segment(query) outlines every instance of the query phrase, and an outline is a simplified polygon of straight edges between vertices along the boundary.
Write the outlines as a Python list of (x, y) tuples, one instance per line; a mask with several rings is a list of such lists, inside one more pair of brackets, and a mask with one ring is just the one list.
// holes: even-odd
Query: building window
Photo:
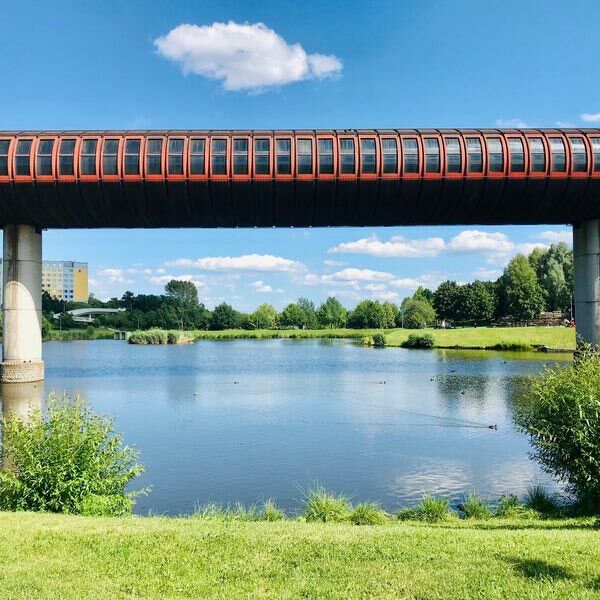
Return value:
[(319, 174), (334, 174), (333, 146), (333, 139), (322, 139), (318, 141), (319, 159)]
[(80, 162), (81, 175), (96, 175), (96, 156), (97, 140), (93, 139), (87, 139), (82, 142)]
[(291, 174), (291, 140), (287, 139), (278, 139), (276, 142), (276, 170), (277, 174)]
[(270, 139), (256, 139), (254, 143), (254, 157), (255, 173), (258, 175), (270, 175)]
[(440, 149), (438, 140), (434, 138), (425, 138), (425, 169), (427, 173), (440, 173)]
[(139, 175), (140, 171), (140, 158), (141, 140), (137, 139), (127, 139), (125, 146), (125, 158), (124, 171), (126, 175)]
[(195, 175), (205, 175), (205, 139), (192, 139), (190, 142), (190, 174)]
[(30, 155), (32, 143), (32, 140), (18, 140), (15, 156), (15, 174), (19, 176), (30, 176)]
[(376, 146), (375, 139), (371, 138), (361, 139), (361, 172), (365, 174), (376, 174)]
[(298, 165), (297, 163), (298, 174), (312, 174), (312, 140), (308, 139), (299, 139), (297, 142), (297, 157)]
[(546, 164), (545, 151), (542, 139), (540, 138), (529, 138), (530, 158), (531, 163), (530, 168), (532, 173), (542, 173), (546, 171)]
[(211, 158), (211, 173), (214, 175), (227, 175), (227, 139), (212, 139)]
[(550, 142), (552, 163), (552, 172), (562, 172), (566, 171), (566, 155), (564, 143), (561, 138), (550, 138)]
[(10, 144), (10, 140), (0, 140), (0, 176), (8, 176), (8, 153)]
[(115, 139), (106, 139), (103, 145), (102, 168), (104, 175), (118, 175), (118, 167), (117, 162), (118, 154), (119, 140)]
[(467, 168), (469, 173), (483, 173), (483, 159), (481, 142), (479, 138), (467, 138)]
[(449, 173), (462, 173), (462, 159), (459, 138), (446, 138), (445, 140), (447, 171)]
[(169, 139), (168, 144), (168, 173), (174, 175), (183, 175), (183, 151), (184, 143), (183, 139)]
[(74, 162), (75, 140), (62, 140), (59, 149), (59, 175), (74, 175)]
[(397, 173), (398, 169), (398, 160), (397, 143), (395, 139), (386, 138), (388, 139), (382, 139), (383, 173)]
[(234, 139), (233, 144), (233, 170), (234, 174), (239, 174), (248, 175), (248, 139)]
[(489, 164), (489, 172), (494, 173), (502, 173), (504, 170), (503, 147), (500, 138), (488, 138), (487, 140)]
[(355, 174), (355, 160), (354, 139), (342, 138), (340, 141), (340, 174)]
[(52, 176), (52, 156), (54, 144), (54, 140), (42, 139), (38, 145), (36, 167), (36, 175), (41, 176)]
[(146, 175), (160, 175), (162, 172), (161, 157), (162, 159), (162, 139), (157, 139), (155, 138), (146, 140)]
[(508, 142), (510, 158), (510, 167), (512, 172), (524, 172), (525, 168), (524, 152), (523, 145), (521, 139), (515, 138), (510, 138)]
[(420, 168), (419, 161), (418, 143), (416, 138), (407, 138), (402, 141), (403, 147), (403, 151), (404, 173), (419, 173)]
[(593, 151), (594, 163), (594, 172), (600, 172), (600, 137), (591, 138), (592, 147)]
[(573, 165), (572, 172), (587, 172), (587, 154), (585, 144), (582, 138), (569, 138), (571, 146), (572, 151)]

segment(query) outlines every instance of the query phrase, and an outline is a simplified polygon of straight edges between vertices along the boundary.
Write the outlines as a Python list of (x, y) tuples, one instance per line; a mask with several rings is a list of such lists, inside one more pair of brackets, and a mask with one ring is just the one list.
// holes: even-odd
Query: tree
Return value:
[(271, 304), (263, 303), (250, 315), (249, 320), (250, 324), (256, 329), (273, 329), (276, 327), (277, 317), (277, 313), (275, 309)]
[(457, 300), (455, 312), (458, 320), (479, 323), (485, 323), (490, 321), (494, 318), (496, 310), (496, 297), (493, 291), (493, 287), (481, 281), (476, 280), (472, 283), (457, 287)]
[(401, 314), (403, 326), (410, 329), (421, 329), (435, 324), (436, 318), (436, 314), (434, 308), (427, 301), (413, 298), (408, 298), (403, 301), (401, 308)]
[(385, 312), (382, 306), (378, 301), (368, 300), (362, 300), (348, 316), (348, 325), (352, 328), (358, 329), (369, 328), (383, 328), (386, 322), (386, 317)]
[(459, 300), (459, 287), (455, 281), (444, 281), (433, 294), (433, 306), (438, 318), (445, 320), (457, 320), (457, 311)]
[[(538, 280), (546, 295), (546, 310), (564, 310), (570, 307), (573, 290), (573, 253), (566, 243), (562, 242), (558, 244), (552, 244), (546, 252), (541, 253), (537, 262), (536, 272)], [(539, 249), (535, 249), (529, 256), (530, 263), (532, 263), (532, 255)]]
[(343, 327), (346, 323), (348, 316), (347, 311), (337, 298), (333, 297), (328, 297), (319, 307), (317, 314), (318, 321), (323, 326), (331, 328)]
[(544, 308), (544, 293), (537, 280), (535, 271), (526, 257), (520, 254), (510, 261), (499, 281), (499, 285), (504, 299), (504, 305), (508, 314), (519, 320), (526, 320), (538, 318), (540, 313)]
[(316, 329), (318, 324), (317, 322), (316, 311), (314, 303), (310, 300), (306, 298), (302, 297), (297, 300), (298, 305), (302, 310), (304, 314), (304, 320), (303, 327), (307, 329)]
[(290, 303), (283, 310), (279, 317), (279, 322), (286, 327), (293, 327), (302, 328), (305, 326), (306, 318), (305, 311), (296, 303)]
[(387, 329), (388, 328), (395, 328), (396, 324), (399, 314), (399, 310), (397, 306), (390, 302), (384, 302), (381, 304), (384, 314), (384, 322), (383, 327)]
[(212, 313), (210, 324), (211, 329), (218, 330), (233, 329), (236, 325), (236, 311), (228, 304), (224, 302), (215, 307)]
[(169, 304), (173, 306), (177, 315), (177, 319), (182, 329), (187, 325), (193, 327), (195, 309), (199, 306), (197, 287), (192, 282), (173, 279), (165, 285), (165, 291)]
[(426, 287), (419, 286), (413, 295), (413, 299), (422, 300), (427, 302), (432, 305), (433, 305), (434, 292)]

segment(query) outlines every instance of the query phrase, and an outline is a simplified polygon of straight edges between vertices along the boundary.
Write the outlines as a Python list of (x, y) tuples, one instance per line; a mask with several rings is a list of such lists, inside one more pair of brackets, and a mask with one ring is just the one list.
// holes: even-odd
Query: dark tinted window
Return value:
[(383, 169), (383, 173), (397, 173), (398, 167), (398, 160), (397, 143), (395, 139), (385, 138), (381, 140), (382, 147)]
[(312, 174), (312, 140), (308, 139), (297, 139), (297, 146), (298, 174)]
[(128, 175), (138, 175), (140, 172), (140, 155), (141, 141), (138, 139), (130, 139), (126, 140), (125, 151), (125, 157), (124, 172)]
[(402, 140), (403, 150), (404, 173), (419, 173), (420, 168), (419, 163), (418, 143), (416, 138), (406, 138)]
[(600, 137), (596, 137), (591, 139), (594, 159), (594, 172), (600, 172)]
[(287, 139), (278, 139), (276, 142), (276, 174), (291, 174), (291, 140)]
[(572, 168), (573, 172), (587, 172), (587, 154), (585, 144), (583, 138), (570, 138), (570, 142), (572, 151)]
[(488, 154), (489, 172), (496, 173), (500, 172), (500, 173), (504, 172), (504, 166), (503, 147), (500, 138), (487, 138)]
[(529, 138), (530, 156), (530, 168), (531, 172), (535, 173), (546, 172), (546, 164), (545, 151), (542, 139), (540, 138)]
[(552, 172), (562, 172), (566, 171), (566, 156), (564, 143), (561, 138), (550, 138), (550, 142), (552, 161)]
[(479, 138), (467, 138), (467, 168), (469, 173), (483, 173), (483, 158), (481, 142)]
[(47, 140), (43, 139), (39, 141), (37, 153), (36, 170), (36, 175), (41, 176), (52, 176), (52, 156), (54, 144), (54, 140)]
[(429, 138), (425, 138), (425, 164), (426, 172), (431, 173), (440, 173), (440, 151), (438, 139)]
[(162, 139), (148, 139), (146, 142), (146, 175), (160, 175), (162, 172)]
[(108, 175), (118, 175), (117, 161), (119, 140), (113, 139), (104, 140), (102, 155), (102, 164), (103, 174)]
[(255, 146), (254, 160), (255, 168), (255, 173), (261, 175), (266, 175), (270, 174), (270, 139), (255, 139)]
[(233, 144), (233, 170), (234, 174), (248, 174), (248, 139), (234, 139)]
[(183, 175), (183, 157), (184, 139), (169, 139), (168, 144), (168, 173), (175, 175)]
[(205, 175), (205, 139), (192, 139), (190, 142), (190, 174), (197, 175)]
[(372, 174), (376, 173), (376, 144), (374, 138), (361, 139), (361, 173)]
[(462, 159), (459, 138), (446, 138), (445, 141), (446, 152), (447, 170), (448, 173), (460, 173), (462, 170)]
[(82, 175), (96, 175), (96, 158), (97, 140), (93, 139), (86, 139), (88, 140), (83, 140), (81, 149), (80, 160), (80, 169)]
[(212, 174), (223, 175), (227, 173), (227, 141), (224, 139), (213, 139), (212, 142), (211, 159), (212, 165), (211, 170)]
[(353, 174), (355, 170), (354, 140), (345, 138), (340, 140), (340, 174)]
[(319, 163), (319, 174), (334, 174), (333, 151), (333, 140), (329, 139), (322, 139), (318, 141)]
[(0, 140), (0, 176), (8, 176), (8, 153), (10, 145), (10, 140)]
[(15, 156), (15, 174), (22, 176), (30, 176), (30, 155), (32, 143), (32, 140), (18, 140)]
[(510, 158), (510, 168), (512, 172), (524, 172), (525, 168), (525, 164), (523, 144), (521, 140), (516, 138), (510, 138), (508, 142)]

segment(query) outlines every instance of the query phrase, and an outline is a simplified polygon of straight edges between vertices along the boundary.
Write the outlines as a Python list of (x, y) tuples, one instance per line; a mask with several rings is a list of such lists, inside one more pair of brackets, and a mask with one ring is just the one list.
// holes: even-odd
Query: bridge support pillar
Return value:
[(575, 318), (578, 343), (589, 344), (595, 348), (600, 347), (600, 218), (583, 222), (573, 227), (573, 245), (575, 280), (574, 284), (575, 302)]
[(42, 235), (40, 229), (27, 225), (8, 225), (4, 227), (3, 248), (3, 360), (0, 364), (0, 383), (20, 383), (44, 380), (44, 364), (42, 360), (42, 345), (41, 326), (42, 322), (41, 299), (42, 269)]

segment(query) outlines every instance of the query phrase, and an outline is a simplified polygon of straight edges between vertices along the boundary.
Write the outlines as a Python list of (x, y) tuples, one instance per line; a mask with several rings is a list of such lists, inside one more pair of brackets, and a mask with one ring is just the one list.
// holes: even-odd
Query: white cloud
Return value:
[(396, 288), (417, 289), (421, 283), (419, 280), (412, 278), (400, 278), (392, 281), (390, 283), (391, 286)]
[(353, 242), (349, 242), (341, 243), (327, 251), (331, 253), (356, 253), (382, 257), (397, 257), (410, 258), (433, 257), (438, 255), (444, 248), (445, 243), (443, 239), (438, 237), (428, 238), (420, 240), (407, 240), (401, 237), (393, 237), (388, 241), (383, 242), (375, 237), (363, 238)]
[(567, 122), (558, 120), (556, 123), (557, 127), (564, 128), (570, 128), (574, 127), (574, 124), (570, 122)]
[(382, 301), (393, 301), (398, 299), (400, 295), (396, 292), (387, 290), (385, 291), (376, 291), (371, 294), (371, 298)]
[(540, 238), (552, 243), (566, 242), (568, 244), (572, 244), (572, 230), (567, 230), (555, 231), (549, 230), (541, 233), (539, 235)]
[(186, 268), (191, 267), (208, 271), (227, 271), (231, 272), (240, 271), (269, 272), (282, 272), (295, 273), (305, 271), (306, 267), (302, 263), (281, 257), (270, 255), (249, 254), (235, 257), (207, 257), (195, 259), (182, 258), (166, 262), (164, 266), (173, 267), (182, 267)]
[(102, 268), (97, 271), (96, 278), (93, 282), (98, 283), (104, 280), (105, 283), (112, 284), (132, 284), (134, 280), (126, 278), (122, 269), (118, 268)]
[(447, 246), (447, 250), (453, 252), (488, 252), (492, 251), (497, 252), (504, 252), (509, 251), (514, 247), (514, 243), (510, 241), (507, 235), (499, 232), (494, 232), (490, 233), (477, 230), (464, 230), (450, 240)]
[(498, 279), (502, 274), (502, 269), (493, 269), (477, 268), (472, 274), (474, 278), (479, 280), (486, 281), (492, 281)]
[(166, 274), (164, 275), (154, 276), (149, 278), (149, 282), (154, 285), (165, 286), (170, 280), (185, 281), (192, 282), (198, 287), (205, 286), (205, 282), (191, 274), (184, 274), (178, 275)]
[(580, 115), (580, 118), (585, 122), (600, 122), (600, 112), (596, 113), (584, 113)]
[(334, 267), (343, 266), (346, 264), (344, 261), (340, 261), (327, 259), (323, 261), (326, 266)]
[(385, 284), (381, 284), (372, 283), (365, 285), (363, 289), (368, 291), (375, 292), (380, 292), (385, 290), (386, 288)]
[(257, 293), (284, 293), (284, 290), (280, 288), (274, 289), (273, 290), (272, 286), (260, 280), (251, 283), (250, 286), (254, 288)]
[(496, 126), (502, 128), (526, 128), (529, 126), (524, 121), (519, 118), (512, 118), (508, 119), (500, 118), (495, 121)]
[(341, 61), (335, 55), (308, 54), (299, 43), (289, 44), (277, 33), (262, 23), (238, 23), (231, 21), (225, 23), (215, 22), (211, 25), (181, 24), (154, 41), (159, 54), (180, 64), (185, 74), (190, 73), (221, 81), (224, 89), (229, 91), (248, 90), (258, 90), (272, 86), (279, 86), (311, 78), (322, 79), (340, 74), (342, 67)]
[(347, 268), (333, 274), (331, 278), (344, 281), (388, 281), (394, 278), (393, 274), (386, 272), (376, 271), (368, 269)]

